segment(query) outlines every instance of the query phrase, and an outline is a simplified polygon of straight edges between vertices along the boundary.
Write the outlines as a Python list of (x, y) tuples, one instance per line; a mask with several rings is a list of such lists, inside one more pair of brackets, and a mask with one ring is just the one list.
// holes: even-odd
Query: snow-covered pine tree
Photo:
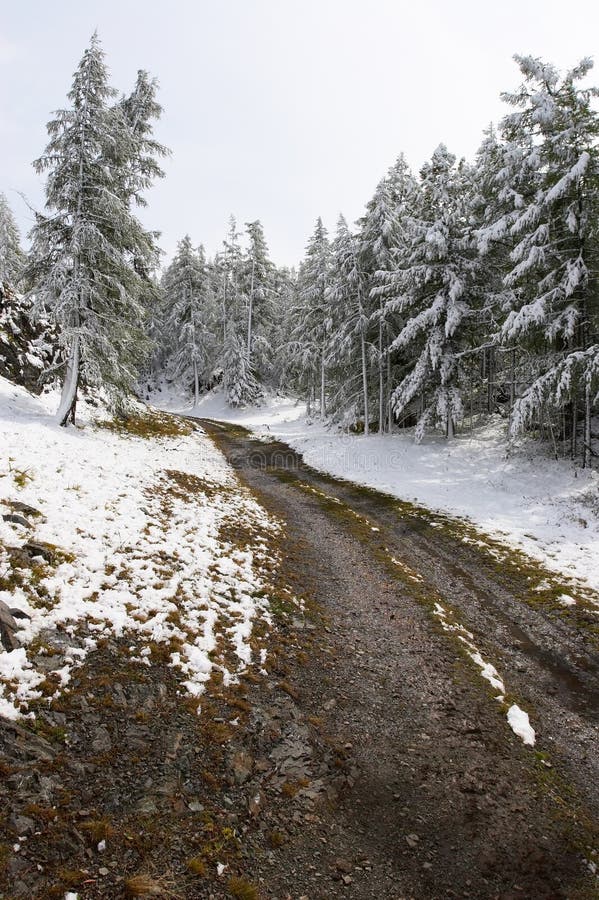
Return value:
[(117, 172), (121, 181), (120, 195), (130, 204), (134, 202), (136, 206), (146, 206), (147, 202), (142, 192), (151, 186), (155, 179), (164, 177), (164, 173), (158, 161), (169, 155), (168, 149), (153, 138), (153, 121), (159, 119), (162, 113), (162, 108), (157, 99), (158, 82), (144, 70), (139, 70), (134, 88), (130, 95), (123, 97), (113, 109), (113, 115), (123, 117), (128, 141), (124, 156), (117, 159)]
[[(599, 94), (597, 89), (580, 85), (592, 68), (592, 61), (585, 59), (562, 77), (554, 67), (532, 57), (515, 57), (525, 81), (516, 93), (503, 95), (503, 99), (516, 109), (504, 119), (501, 130), (516, 163), (506, 166), (503, 174), (504, 190), (513, 197), (513, 208), (495, 223), (489, 236), (511, 238), (515, 244), (511, 253), (512, 267), (505, 284), (513, 290), (513, 305), (501, 329), (504, 342), (524, 344), (535, 352), (539, 364), (531, 383), (514, 405), (511, 430), (514, 434), (531, 422), (534, 416), (571, 404), (572, 431), (575, 443), (578, 406), (581, 399), (584, 411), (583, 464), (591, 464), (591, 418), (599, 384), (599, 306), (596, 287), (599, 246), (599, 118), (592, 102)], [(519, 162), (534, 172), (534, 192), (524, 197), (516, 188), (522, 177)]]
[(177, 253), (164, 275), (162, 287), (164, 294), (164, 311), (163, 332), (170, 336), (171, 350), (166, 366), (169, 378), (180, 380), (187, 387), (193, 384), (194, 406), (198, 404), (201, 384), (207, 380), (213, 365), (217, 326), (215, 301), (213, 296), (203, 247), (193, 249), (190, 237), (186, 235), (178, 244)]
[(130, 199), (137, 194), (143, 176), (133, 172), (131, 132), (109, 104), (115, 93), (108, 83), (107, 69), (98, 37), (95, 33), (74, 75), (73, 86), (68, 96), (72, 107), (59, 111), (48, 126), (50, 141), (43, 156), (33, 164), (38, 172), (47, 172), (46, 214), (37, 214), (33, 234), (31, 273), (36, 282), (35, 293), (38, 307), (47, 307), (59, 330), (65, 358), (63, 389), (57, 419), (63, 426), (74, 417), (79, 383), (82, 376), (88, 384), (102, 385), (115, 400), (127, 394), (134, 385), (140, 365), (149, 348), (144, 326), (143, 291), (148, 289), (148, 272), (156, 258), (154, 240), (142, 227), (129, 208)]
[(0, 192), (0, 284), (6, 284), (10, 289), (15, 287), (23, 271), (25, 263), (25, 256), (21, 248), (19, 231), (12, 211), (4, 194)]
[(241, 289), (246, 299), (247, 313), (246, 346), (248, 366), (262, 384), (268, 377), (272, 363), (271, 357), (273, 348), (269, 339), (274, 309), (274, 267), (269, 257), (269, 252), (261, 222), (257, 220), (246, 224), (246, 231), (248, 238), (248, 246), (241, 263), (240, 270)]
[[(329, 309), (332, 325), (332, 338), (327, 360), (328, 364), (338, 370), (336, 374), (334, 399), (330, 406), (334, 411), (358, 407), (357, 399), (361, 392), (364, 433), (368, 436), (370, 427), (368, 366), (368, 332), (370, 321), (366, 304), (368, 299), (366, 281), (361, 265), (359, 238), (351, 234), (344, 216), (340, 216), (332, 246), (330, 285), (328, 291)], [(360, 386), (356, 391), (356, 380)]]
[(422, 203), (420, 217), (412, 221), (409, 256), (405, 267), (394, 281), (401, 291), (395, 299), (397, 312), (408, 317), (406, 323), (391, 345), (391, 350), (405, 350), (410, 360), (408, 372), (392, 394), (394, 414), (399, 415), (417, 398), (421, 399), (415, 438), (421, 440), (427, 425), (443, 427), (448, 438), (453, 436), (456, 424), (462, 417), (463, 406), (460, 387), (461, 362), (460, 353), (463, 349), (463, 330), (469, 316), (475, 256), (465, 218), (463, 177), (453, 155), (441, 144), (435, 151), (430, 163), (425, 164), (421, 172)]
[(289, 337), (293, 329), (293, 314), (295, 307), (297, 291), (297, 275), (296, 270), (278, 266), (275, 270), (274, 276), (273, 289), (277, 310), (272, 320), (270, 331), (273, 364), (272, 365), (271, 382), (275, 389), (293, 392), (294, 386), (293, 374), (295, 361), (290, 349)]
[(393, 296), (393, 279), (388, 277), (404, 266), (407, 240), (408, 221), (416, 215), (418, 199), (418, 184), (401, 154), (385, 176), (379, 183), (372, 198), (367, 205), (365, 214), (360, 221), (360, 264), (366, 280), (365, 293), (372, 327), (374, 331), (373, 341), (377, 348), (376, 358), (378, 377), (378, 411), (379, 433), (385, 431), (385, 422), (390, 431), (392, 419), (390, 396), (392, 385), (392, 354), (387, 351), (393, 339), (401, 329), (403, 322), (398, 318), (396, 304), (385, 302), (390, 292), (385, 289), (388, 283), (391, 287), (390, 295)]
[(226, 374), (225, 391), (228, 404), (233, 407), (252, 403), (258, 398), (260, 391), (259, 387), (248, 363), (247, 354), (247, 346), (245, 335), (238, 332), (235, 320), (231, 317), (226, 323), (226, 333), (223, 354), (223, 369)]
[(223, 242), (224, 250), (216, 259), (216, 270), (219, 283), (218, 300), (222, 333), (222, 363), (224, 392), (228, 403), (233, 406), (253, 402), (259, 394), (259, 388), (248, 360), (248, 296), (244, 289), (244, 258), (235, 216), (230, 215), (227, 237)]
[[(470, 321), (472, 329), (472, 353), (468, 362), (470, 389), (470, 416), (472, 420), (475, 411), (493, 413), (503, 404), (509, 403), (509, 410), (513, 405), (517, 371), (515, 350), (500, 345), (499, 334), (501, 324), (512, 301), (510, 288), (505, 287), (504, 279), (509, 267), (509, 255), (510, 245), (503, 240), (490, 240), (489, 227), (513, 207), (511, 198), (505, 197), (500, 182), (504, 168), (507, 148), (499, 139), (492, 123), (485, 131), (473, 165), (467, 169), (468, 217), (478, 249), (477, 274), (479, 304)], [(525, 191), (524, 180), (519, 187)]]
[(318, 390), (320, 397), (320, 416), (326, 416), (327, 376), (326, 366), (332, 323), (327, 295), (331, 276), (331, 249), (327, 231), (319, 216), (313, 234), (308, 243), (305, 258), (299, 268), (297, 290), (298, 295), (291, 340), (304, 388), (307, 392), (308, 406)]

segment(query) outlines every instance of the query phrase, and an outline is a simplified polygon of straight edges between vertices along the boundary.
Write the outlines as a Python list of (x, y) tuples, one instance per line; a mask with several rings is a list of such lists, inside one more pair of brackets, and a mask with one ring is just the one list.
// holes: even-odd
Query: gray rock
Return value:
[(103, 726), (99, 726), (94, 732), (94, 736), (91, 745), (93, 752), (100, 753), (106, 752), (112, 749), (112, 742), (108, 730)]
[(240, 750), (233, 756), (230, 764), (237, 784), (243, 784), (250, 776), (252, 772), (254, 760), (250, 753), (243, 750)]
[(2, 515), (3, 520), (11, 523), (20, 525), (30, 530), (33, 527), (29, 521), (23, 516), (18, 513), (10, 513)]
[(35, 831), (36, 826), (34, 820), (27, 817), (13, 814), (10, 818), (10, 824), (16, 831), (19, 836), (31, 834)]
[(37, 509), (27, 504), (20, 501), (9, 501), (7, 505), (15, 512), (20, 513), (24, 516), (31, 518), (37, 518), (42, 521), (46, 521), (46, 517)]

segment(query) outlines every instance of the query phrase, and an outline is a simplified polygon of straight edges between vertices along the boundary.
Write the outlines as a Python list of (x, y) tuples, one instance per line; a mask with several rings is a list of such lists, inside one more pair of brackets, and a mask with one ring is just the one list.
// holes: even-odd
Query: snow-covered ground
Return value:
[[(508, 454), (503, 423), (497, 421), (472, 435), (462, 434), (449, 443), (439, 437), (428, 437), (418, 446), (410, 434), (360, 436), (347, 434), (306, 419), (304, 404), (287, 399), (271, 399), (262, 407), (243, 410), (228, 409), (220, 392), (216, 391), (204, 397), (192, 415), (239, 423), (264, 436), (277, 436), (302, 453), (307, 463), (321, 471), (381, 490), (402, 499), (465, 518), (486, 533), (520, 549), (544, 563), (547, 568), (599, 590), (599, 474), (573, 465), (570, 461), (549, 459), (537, 443), (525, 443)], [(165, 397), (153, 401), (164, 408), (181, 409), (184, 405), (181, 397)]]
[[(260, 567), (270, 554), (265, 535), (279, 527), (238, 483), (230, 466), (201, 431), (148, 438), (109, 430), (92, 424), (102, 413), (81, 404), (84, 427), (61, 429), (54, 423), (55, 395), (36, 397), (0, 378), (0, 515), (10, 515), (14, 501), (36, 508), (44, 518), (25, 513), (33, 528), (0, 518), (0, 600), (31, 615), (18, 634), (23, 647), (0, 654), (0, 714), (13, 718), (27, 712), (27, 701), (38, 696), (46, 673), (32, 662), (30, 648), (42, 653), (59, 649), (60, 665), (54, 675), (60, 689), (68, 685), (71, 671), (104, 636), (131, 636), (131, 651), (143, 665), (158, 644), (166, 644), (171, 652), (171, 662), (184, 672), (189, 693), (197, 697), (214, 668), (222, 670), (226, 682), (251, 661), (264, 662), (266, 650), (250, 639), (255, 618), (270, 621)], [(31, 565), (18, 566), (18, 549), (30, 540), (58, 546), (51, 563), (34, 555)], [(245, 526), (253, 533), (249, 548), (242, 549), (227, 541), (227, 525)]]

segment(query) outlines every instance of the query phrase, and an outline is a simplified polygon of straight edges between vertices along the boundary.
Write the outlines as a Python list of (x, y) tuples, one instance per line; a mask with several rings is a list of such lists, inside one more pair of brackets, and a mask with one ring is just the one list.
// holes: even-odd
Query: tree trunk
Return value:
[(451, 414), (449, 412), (447, 422), (447, 439), (452, 440), (454, 436), (454, 422)]
[(255, 269), (255, 259), (252, 259), (252, 265), (251, 280), (249, 300), (248, 311), (247, 342), (247, 357), (248, 365), (251, 365), (252, 328), (253, 306), (254, 287)]
[(379, 330), (379, 415), (379, 433), (383, 433), (384, 427), (384, 370), (383, 347), (383, 331), (382, 308), (382, 299), (380, 305)]
[(516, 366), (516, 353), (515, 349), (512, 349), (511, 354), (511, 366), (510, 389), (510, 417), (513, 410), (515, 401), (515, 388)]
[(366, 357), (366, 346), (363, 327), (361, 333), (361, 348), (362, 370), (363, 393), (364, 403), (364, 434), (369, 435), (369, 419), (368, 396), (367, 362)]
[(197, 362), (194, 358), (193, 368), (194, 366), (194, 408), (198, 407), (199, 397), (199, 376)]
[[(387, 432), (391, 434), (393, 418), (392, 420), (391, 397), (391, 354), (387, 352), (386, 361), (387, 362), (386, 369), (386, 381), (385, 404), (387, 427)], [(389, 333), (387, 336), (387, 345), (390, 346)]]
[(72, 342), (65, 377), (63, 384), (60, 404), (56, 416), (57, 421), (60, 426), (66, 427), (70, 418), (73, 423), (75, 422), (75, 412), (79, 382), (79, 366), (80, 358), (79, 335), (74, 335)]
[(583, 464), (583, 468), (587, 468), (591, 466), (592, 448), (592, 443), (591, 421), (592, 413), (591, 390), (590, 384), (588, 382), (585, 387), (585, 409), (584, 432)]
[(320, 410), (321, 418), (324, 418), (326, 415), (326, 410), (325, 387), (326, 383), (325, 368), (325, 351), (323, 347), (321, 358), (321, 374), (320, 397)]
[(571, 459), (575, 459), (577, 454), (577, 438), (578, 416), (578, 399), (575, 393), (572, 402), (572, 426), (571, 435)]
[(487, 411), (490, 415), (493, 411), (493, 388), (494, 366), (494, 353), (492, 348), (488, 348), (488, 368), (487, 373), (488, 377), (487, 384)]

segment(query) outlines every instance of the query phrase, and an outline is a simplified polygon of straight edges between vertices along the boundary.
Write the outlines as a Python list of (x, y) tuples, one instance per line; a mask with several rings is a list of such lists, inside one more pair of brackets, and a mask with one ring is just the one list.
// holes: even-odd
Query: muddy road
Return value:
[[(584, 877), (593, 867), (599, 799), (599, 654), (597, 650), (597, 616), (586, 601), (565, 609), (559, 602), (560, 581), (523, 556), (477, 538), (466, 525), (307, 468), (298, 454), (280, 442), (258, 440), (239, 426), (202, 420), (201, 424), (260, 500), (285, 522), (287, 536), (284, 551), (285, 576), (298, 595), (309, 599), (327, 623), (321, 648), (297, 674), (304, 712), (324, 719), (331, 734), (349, 751), (356, 779), (338, 807), (337, 844), (328, 854), (367, 856), (381, 880), (365, 878), (345, 888), (354, 897), (556, 897), (595, 896), (595, 886)], [(494, 665), (505, 683), (506, 699), (502, 704), (457, 637), (465, 627), (484, 660)], [(528, 711), (537, 739), (535, 748), (525, 746), (509, 728), (505, 712), (511, 702)], [(438, 603), (447, 613), (443, 622), (435, 612)], [(297, 893), (313, 896), (308, 884)]]

